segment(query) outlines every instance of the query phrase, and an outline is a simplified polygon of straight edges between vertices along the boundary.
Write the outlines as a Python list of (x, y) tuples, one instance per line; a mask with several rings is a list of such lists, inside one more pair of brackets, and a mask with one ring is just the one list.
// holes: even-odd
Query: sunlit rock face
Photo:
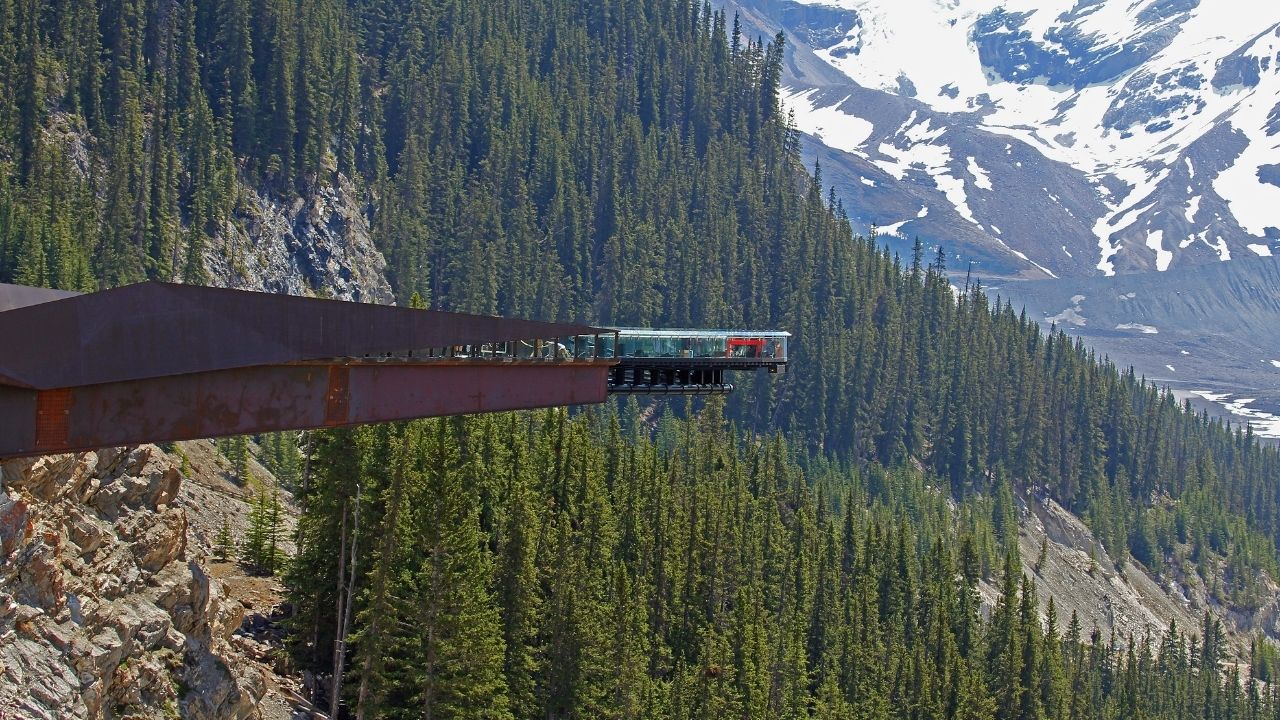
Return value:
[(0, 706), (17, 718), (111, 718), (123, 707), (134, 717), (249, 718), (266, 687), (260, 672), (233, 660), (228, 639), (243, 619), (242, 604), (226, 598), (218, 581), (209, 576), (188, 542), (188, 513), (178, 494), (184, 477), (171, 458), (154, 446), (11, 461), (0, 464)]

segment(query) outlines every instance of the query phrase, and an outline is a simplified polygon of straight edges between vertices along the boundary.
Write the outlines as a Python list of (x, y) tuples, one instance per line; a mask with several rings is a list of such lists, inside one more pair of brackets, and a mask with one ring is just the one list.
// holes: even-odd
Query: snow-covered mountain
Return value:
[(769, 36), (781, 28), (789, 38), (785, 101), (806, 137), (806, 148), (861, 223), (947, 245), (985, 274), (1015, 277), (1075, 277), (1155, 270), (1280, 252), (1280, 3), (1273, 0), (737, 0), (729, 8), (740, 13), (745, 33)]

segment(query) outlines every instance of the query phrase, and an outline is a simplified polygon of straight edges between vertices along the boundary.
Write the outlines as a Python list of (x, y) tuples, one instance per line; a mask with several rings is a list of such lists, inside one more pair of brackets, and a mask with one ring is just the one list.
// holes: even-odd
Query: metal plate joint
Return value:
[(330, 427), (345, 425), (348, 421), (350, 402), (350, 367), (343, 365), (335, 365), (330, 367), (326, 397), (325, 424)]
[(72, 389), (56, 389), (37, 392), (36, 400), (35, 437), (35, 449), (40, 450), (55, 450), (66, 446), (69, 440), (70, 412), (72, 401)]

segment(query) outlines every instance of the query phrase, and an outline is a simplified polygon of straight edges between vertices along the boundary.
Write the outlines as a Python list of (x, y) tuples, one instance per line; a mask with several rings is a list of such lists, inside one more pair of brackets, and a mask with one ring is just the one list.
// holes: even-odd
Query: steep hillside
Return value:
[[(740, 443), (713, 405), (691, 419), (662, 418), (652, 436), (615, 408), (572, 416), (563, 411), (448, 419), (330, 433), (319, 438), (313, 464), (317, 476), (299, 524), (306, 542), (288, 580), (304, 633), (293, 644), (299, 663), (325, 673), (333, 664), (342, 599), (355, 603), (344, 696), (348, 712), (370, 716), (445, 706), (515, 718), (618, 714), (624, 717), (702, 718), (723, 713), (752, 717), (819, 717), (915, 718), (916, 709), (957, 703), (957, 717), (1014, 720), (1028, 704), (1032, 716), (1048, 718), (1133, 718), (1133, 707), (1155, 718), (1174, 718), (1189, 705), (1224, 713), (1275, 707), (1274, 693), (1242, 694), (1240, 669), (1250, 674), (1256, 634), (1275, 632), (1275, 585), (1257, 575), (1252, 604), (1244, 604), (1238, 560), (1220, 564), (1206, 551), (1192, 564), (1190, 538), (1135, 563), (1099, 516), (1096, 534), (1040, 490), (1018, 497), (1004, 483), (990, 495), (953, 496), (921, 468), (846, 467), (797, 456), (779, 438)], [(370, 563), (344, 573), (355, 508), (374, 546)], [(350, 577), (359, 595), (334, 590)], [(1122, 667), (1132, 683), (1113, 681)]]
[[(333, 131), (353, 134), (351, 108), (329, 103), (339, 88), (331, 57), (298, 52), (299, 36), (324, 30), (326, 42), (339, 42), (330, 4), (308, 5), (303, 12), (272, 3), (199, 3), (168, 0), (51, 3), (17, 0), (0, 12), (0, 81), (11, 90), (0, 101), (0, 280), (83, 291), (148, 279), (206, 282), (235, 287), (389, 303), (393, 298), (369, 224), (372, 199), (351, 155), (327, 150)], [(306, 79), (294, 88), (292, 74)], [(250, 29), (250, 12), (259, 20)]]
[[(1067, 707), (1092, 707), (1106, 720), (1133, 717), (1136, 706), (1168, 719), (1189, 707), (1226, 717), (1253, 704), (1272, 714), (1280, 699), (1242, 696), (1222, 623), (1201, 609), (1265, 612), (1280, 569), (1280, 453), (1180, 405), (1176, 400), (973, 286), (953, 289), (948, 261), (913, 246), (898, 259), (847, 223), (855, 208), (803, 170), (801, 140), (783, 112), (783, 72), (811, 72), (835, 82), (818, 53), (785, 55), (788, 37), (739, 32), (731, 16), (701, 2), (545, 0), (308, 0), (15, 1), (0, 25), (0, 70), (20, 95), (0, 100), (0, 146), (6, 159), (0, 273), (19, 280), (74, 288), (162, 276), (376, 299), (379, 248), (394, 297), (444, 308), (612, 323), (781, 327), (794, 333), (793, 371), (775, 380), (747, 377), (722, 410), (718, 403), (491, 416), (318, 433), (285, 583), (295, 612), (287, 645), (322, 705), (326, 687), (366, 716), (615, 717), (846, 717), (863, 707), (871, 717), (1068, 718)], [(926, 175), (958, 217), (995, 207), (996, 161), (975, 154), (999, 132), (974, 125), (966, 147), (938, 149), (951, 132), (920, 99), (884, 105), (868, 187)], [(1066, 162), (1043, 160), (1062, 172), (1050, 189), (1108, 202)], [(1037, 575), (1078, 612), (1042, 625)], [(1036, 254), (998, 245), (989, 252), (1013, 274), (1035, 275)], [(1009, 174), (1032, 162), (1032, 140), (1003, 140)], [(1055, 544), (1043, 563), (1023, 557), (1040, 532)], [(1106, 639), (1103, 628), (1137, 632), (1151, 626), (1152, 638)], [(1150, 622), (1171, 612), (1186, 622), (1174, 633)], [(1003, 233), (994, 225), (971, 236), (974, 247)], [(823, 21), (846, 16), (805, 9), (794, 17)], [(1020, 495), (1034, 511), (1018, 531)], [(242, 587), (272, 598), (276, 585)], [(243, 461), (239, 440), (223, 449)]]
[[(1098, 629), (1103, 636), (1125, 638), (1160, 637), (1171, 627), (1195, 628), (1207, 613), (1221, 618), (1232, 646), (1228, 651), (1234, 661), (1248, 662), (1251, 644), (1260, 636), (1280, 640), (1280, 600), (1275, 599), (1278, 588), (1273, 581), (1264, 588), (1265, 600), (1257, 606), (1247, 607), (1235, 604), (1214, 590), (1224, 582), (1219, 568), (1202, 568), (1193, 562), (1176, 562), (1155, 572), (1127, 558), (1120, 564), (1087, 525), (1047, 495), (1032, 493), (1019, 499), (1018, 549), (1026, 572), (1035, 580), (1044, 612), (1051, 597), (1062, 617), (1077, 616), (1083, 628)], [(999, 598), (999, 586), (993, 582), (978, 584), (984, 602), (993, 607)]]
[(344, 175), (334, 174), (326, 184), (303, 195), (264, 193), (244, 184), (239, 191), (240, 200), (228, 222), (215, 233), (203, 253), (203, 282), (215, 286), (299, 295), (312, 295), (352, 301), (392, 304), (396, 301), (386, 277), (386, 261), (375, 245), (367, 216), (368, 210), (366, 198)]
[[(914, 236), (947, 248), (953, 276), (971, 274), (1049, 328), (1053, 321), (1097, 350), (1236, 422), (1248, 422), (1269, 433), (1277, 407), (1269, 334), (1256, 332), (1270, 321), (1267, 278), (1255, 278), (1280, 231), (1268, 228), (1266, 208), (1274, 204), (1271, 166), (1260, 160), (1276, 143), (1274, 74), (1275, 12), (1247, 2), (1033, 4), (972, 1), (957, 4), (760, 0), (735, 4), (751, 33), (784, 30), (791, 41), (784, 66), (784, 101), (802, 134), (807, 162), (820, 164), (824, 178), (846, 202), (855, 224), (879, 227), (879, 240), (905, 256)], [(1088, 327), (1069, 316), (1079, 294), (1096, 319)], [(1131, 292), (1169, 298), (1148, 304), (1102, 300)], [(1124, 278), (1112, 284), (1095, 280), (1117, 269)], [(1242, 13), (1258, 24), (1223, 20)], [(1228, 258), (1243, 266), (1214, 268)], [(1189, 301), (1199, 312), (1182, 312)]]

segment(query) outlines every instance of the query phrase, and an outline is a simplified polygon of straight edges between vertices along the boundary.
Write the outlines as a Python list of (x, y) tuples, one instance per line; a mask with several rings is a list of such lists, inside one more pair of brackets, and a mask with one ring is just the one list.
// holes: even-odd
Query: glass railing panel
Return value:
[[(720, 358), (753, 361), (787, 361), (787, 334), (778, 332), (744, 333), (724, 331), (673, 330), (669, 332), (649, 329), (624, 329), (619, 331), (616, 358), (629, 358), (716, 359)], [(609, 341), (601, 339), (602, 356), (609, 357), (609, 348), (602, 347)], [(579, 347), (577, 354), (582, 357), (583, 351)]]
[(717, 357), (724, 357), (727, 349), (727, 338), (723, 337), (715, 338), (703, 338), (699, 340), (698, 357), (712, 358)]

